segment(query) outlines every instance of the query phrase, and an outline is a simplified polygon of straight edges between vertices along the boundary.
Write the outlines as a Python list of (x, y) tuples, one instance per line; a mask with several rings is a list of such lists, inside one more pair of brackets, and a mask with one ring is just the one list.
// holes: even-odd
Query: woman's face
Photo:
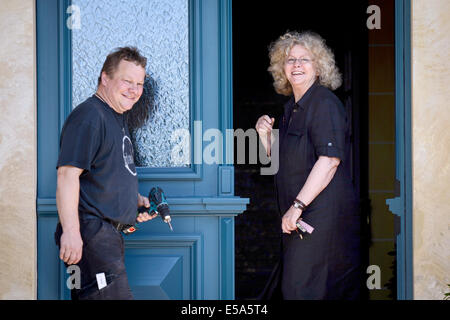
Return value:
[(295, 45), (290, 51), (286, 58), (284, 66), (284, 71), (286, 76), (292, 87), (294, 92), (299, 91), (304, 93), (314, 82), (316, 80), (317, 76), (316, 70), (313, 64), (313, 58), (310, 52), (301, 45)]

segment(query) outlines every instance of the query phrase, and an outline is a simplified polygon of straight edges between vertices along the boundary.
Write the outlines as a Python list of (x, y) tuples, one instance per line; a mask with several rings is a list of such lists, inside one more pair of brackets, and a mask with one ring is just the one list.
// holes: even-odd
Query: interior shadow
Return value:
[[(361, 221), (364, 231), (364, 236), (362, 240), (364, 245), (363, 266), (368, 264), (368, 249), (369, 229), (367, 225), (368, 205), (368, 166), (367, 162), (368, 120), (368, 88), (366, 8), (368, 2), (359, 0), (351, 1), (283, 1), (263, 2), (233, 1), (233, 112), (234, 130), (255, 128), (256, 120), (265, 113), (279, 120), (283, 105), (289, 98), (276, 93), (272, 84), (273, 80), (267, 69), (269, 65), (268, 50), (269, 44), (287, 31), (313, 31), (321, 35), (335, 54), (336, 62), (343, 76), (343, 85), (335, 92), (347, 108), (352, 122), (353, 141), (352, 150), (352, 178), (360, 197), (362, 210)], [(261, 293), (280, 254), (281, 221), (277, 208), (273, 176), (260, 175), (261, 164), (239, 164), (235, 163), (235, 194), (251, 199), (245, 212), (236, 218), (236, 299), (254, 299)]]

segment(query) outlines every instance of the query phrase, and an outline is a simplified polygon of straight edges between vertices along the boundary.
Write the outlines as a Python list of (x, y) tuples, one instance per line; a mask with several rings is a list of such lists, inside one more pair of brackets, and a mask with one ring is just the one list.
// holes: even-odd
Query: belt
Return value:
[(121, 231), (125, 228), (126, 228), (126, 225), (112, 220), (106, 219), (105, 220), (111, 224), (112, 224), (113, 227), (120, 232)]
[(83, 216), (80, 216), (80, 220), (84, 220), (97, 219), (103, 220), (111, 224), (117, 231), (121, 232), (130, 233), (135, 231), (137, 229), (132, 226), (133, 225), (124, 224), (114, 221), (110, 219), (104, 218), (103, 219), (95, 215), (87, 214), (83, 214)]
[(114, 228), (120, 232), (127, 234), (133, 233), (136, 229), (137, 228), (132, 225), (126, 224), (121, 224), (121, 223), (110, 220), (106, 220), (110, 223), (111, 223)]

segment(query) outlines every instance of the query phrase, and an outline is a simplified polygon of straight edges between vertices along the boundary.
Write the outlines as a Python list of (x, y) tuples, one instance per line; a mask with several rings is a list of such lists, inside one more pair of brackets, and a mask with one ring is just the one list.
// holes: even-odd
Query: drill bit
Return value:
[(171, 230), (172, 232), (173, 230), (173, 228), (171, 224), (171, 217), (169, 216), (165, 216), (164, 221), (164, 222), (168, 224)]

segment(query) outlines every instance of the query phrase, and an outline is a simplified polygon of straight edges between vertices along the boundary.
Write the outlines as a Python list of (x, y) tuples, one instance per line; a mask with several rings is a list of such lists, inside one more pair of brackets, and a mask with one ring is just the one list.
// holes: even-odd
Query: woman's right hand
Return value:
[(256, 127), (255, 125), (256, 130), (260, 136), (266, 136), (271, 133), (273, 125), (275, 121), (275, 118), (271, 118), (267, 115), (263, 115), (257, 120)]

